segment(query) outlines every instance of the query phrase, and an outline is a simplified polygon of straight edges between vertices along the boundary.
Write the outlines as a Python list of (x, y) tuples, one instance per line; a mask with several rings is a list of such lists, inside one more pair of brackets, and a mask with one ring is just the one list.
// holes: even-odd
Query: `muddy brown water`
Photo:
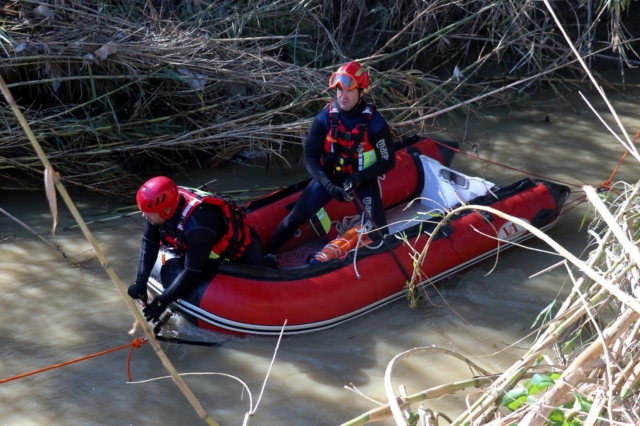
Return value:
[[(556, 255), (516, 247), (450, 278), (441, 287), (442, 296), (411, 310), (403, 299), (330, 330), (283, 339), (258, 409), (250, 425), (338, 425), (377, 405), (344, 387), (350, 384), (372, 399), (385, 403), (383, 380), (386, 365), (396, 354), (415, 347), (432, 346), (457, 351), (491, 372), (503, 371), (522, 355), (533, 340), (531, 326), (542, 309), (567, 293), (566, 271), (559, 269), (534, 278), (528, 277), (560, 260)], [(43, 192), (0, 191), (0, 206), (26, 223), (84, 263), (82, 270), (72, 268), (57, 252), (4, 216), (0, 217), (2, 238), (17, 235), (0, 243), (0, 310), (2, 341), (0, 348), (0, 379), (92, 354), (132, 342), (129, 333), (134, 319), (79, 230), (62, 230), (74, 223), (65, 206), (59, 201), (61, 215), (58, 235), (50, 237), (51, 218)], [(465, 142), (460, 147), (469, 152), (476, 143), (481, 158), (577, 185), (588, 184), (596, 186), (608, 178), (624, 150), (574, 92), (567, 98), (578, 112), (545, 93), (534, 101), (507, 109), (486, 110), (472, 118), (439, 119), (441, 135)], [(204, 424), (170, 378), (135, 384), (127, 383), (126, 360), (128, 351), (124, 350), (0, 385), (0, 425), (89, 425)], [(161, 344), (177, 369), (183, 373), (222, 373), (239, 378), (248, 385), (255, 405), (278, 339), (262, 337), (236, 337), (200, 330), (178, 319), (168, 329), (168, 336), (224, 343), (214, 347)], [(192, 375), (184, 378), (209, 414), (222, 425), (241, 425), (250, 400), (237, 381), (224, 375)], [(91, 226), (92, 231), (123, 282), (128, 283), (134, 278), (143, 220), (136, 216)], [(179, 183), (193, 185), (216, 179), (217, 190), (283, 185), (307, 176), (298, 165), (284, 175), (276, 168), (250, 167), (234, 164), (219, 170), (194, 170), (176, 177)], [(471, 377), (465, 364), (448, 356), (431, 354), (414, 356), (400, 363), (393, 374), (394, 385), (405, 384), (410, 394), (434, 386)], [(581, 254), (587, 242), (586, 231), (579, 229), (587, 208), (584, 203), (565, 214), (548, 234), (575, 254)], [(632, 138), (640, 126), (640, 90), (617, 92), (610, 88), (606, 91)], [(522, 173), (458, 156), (453, 168), (503, 184), (519, 179)], [(168, 375), (149, 345), (134, 351), (131, 368), (134, 382)], [(86, 221), (113, 216), (101, 197), (71, 194)], [(461, 411), (471, 391), (423, 403), (427, 407), (454, 417)], [(640, 176), (637, 160), (629, 157), (616, 177), (634, 184)], [(601, 99), (594, 91), (585, 93), (612, 128), (615, 124)], [(525, 245), (538, 250), (547, 250), (546, 244), (531, 240)], [(580, 196), (580, 188), (574, 188), (573, 198)], [(379, 424), (392, 425), (390, 419)]]

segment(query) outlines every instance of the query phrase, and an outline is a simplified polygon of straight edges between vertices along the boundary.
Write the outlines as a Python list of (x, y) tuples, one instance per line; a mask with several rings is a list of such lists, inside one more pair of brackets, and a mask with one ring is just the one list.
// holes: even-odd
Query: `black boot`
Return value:
[(279, 269), (279, 263), (277, 258), (276, 255), (270, 253), (266, 255), (265, 254), (263, 262), (263, 266), (273, 269)]

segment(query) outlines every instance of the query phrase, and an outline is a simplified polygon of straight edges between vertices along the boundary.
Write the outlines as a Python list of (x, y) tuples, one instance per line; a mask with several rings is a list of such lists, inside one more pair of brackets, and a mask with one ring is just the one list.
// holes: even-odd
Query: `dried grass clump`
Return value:
[[(639, 269), (640, 253), (636, 246), (640, 240), (640, 183), (632, 185), (622, 183), (609, 193), (599, 194), (586, 187), (588, 197), (596, 211), (596, 218), (590, 227), (592, 249), (585, 264), (578, 265), (585, 275), (576, 278), (571, 270), (569, 274), (574, 289), (525, 356), (488, 389), (468, 413), (459, 417), (453, 424), (473, 418), (473, 424), (502, 425), (517, 423), (531, 425), (544, 425), (551, 419), (569, 424), (592, 425), (602, 421), (617, 424), (634, 425), (640, 423), (640, 389), (637, 384), (640, 379), (640, 302)], [(560, 376), (546, 386), (536, 389), (537, 394), (527, 394), (520, 405), (513, 405), (514, 413), (505, 415), (495, 408), (487, 405), (490, 400), (505, 401), (505, 392), (511, 390), (524, 374), (541, 361), (544, 353), (556, 349), (556, 365), (548, 367), (549, 371), (558, 372)]]
[[(389, 363), (385, 377), (385, 387), (390, 403), (362, 415), (342, 425), (355, 426), (393, 416), (398, 424), (420, 425), (425, 424), (438, 425), (441, 418), (447, 419), (447, 424), (458, 426), (465, 424), (503, 426), (516, 424), (538, 426), (547, 424), (568, 425), (593, 425), (599, 422), (622, 425), (636, 425), (640, 423), (640, 268), (640, 251), (637, 246), (640, 241), (640, 182), (634, 185), (620, 183), (606, 193), (598, 193), (590, 187), (585, 187), (585, 192), (596, 212), (596, 217), (589, 227), (591, 251), (586, 262), (580, 261), (538, 230), (539, 236), (567, 259), (556, 266), (567, 265), (573, 292), (560, 304), (553, 302), (538, 317), (548, 319), (542, 326), (532, 347), (504, 373), (494, 374), (484, 371), (462, 356), (443, 349), (429, 347), (412, 349), (397, 356)], [(445, 353), (463, 360), (480, 375), (465, 381), (447, 384), (396, 399), (391, 382), (392, 368), (400, 360), (419, 353)], [(444, 413), (435, 413), (430, 409), (422, 407), (408, 419), (404, 419), (401, 409), (417, 402), (455, 393), (473, 387), (484, 388), (479, 392), (471, 395), (462, 414), (452, 420)], [(579, 278), (569, 264), (576, 266), (584, 273)]]
[[(370, 94), (399, 137), (427, 130), (436, 116), (458, 109), (467, 114), (481, 106), (514, 103), (544, 80), (561, 95), (564, 83), (579, 82), (576, 63), (549, 24), (548, 15), (539, 2), (413, 1), (379, 2), (373, 9), (361, 0), (302, 2), (296, 0), (258, 1), (96, 0), (63, 1), (10, 0), (0, 10), (0, 63), (5, 80), (64, 182), (112, 195), (131, 196), (144, 175), (187, 165), (213, 166), (244, 150), (256, 150), (280, 157), (287, 148), (301, 145), (311, 120), (333, 95), (326, 90), (326, 80), (338, 64), (357, 58), (370, 68), (374, 83)], [(626, 60), (632, 54), (622, 22), (631, 4), (621, 1), (593, 5), (588, 13), (584, 4), (568, 5), (562, 16), (581, 25), (572, 27), (583, 53), (595, 57), (594, 43)], [(4, 188), (38, 187), (31, 177), (40, 177), (42, 167), (6, 106), (0, 103), (0, 175)], [(606, 38), (595, 40), (596, 29), (605, 28)]]
[[(183, 29), (179, 20), (128, 21), (76, 3), (71, 7), (48, 5), (45, 18), (28, 8), (29, 2), (11, 3), (19, 12), (19, 19), (7, 33), (11, 36), (12, 54), (3, 62), (3, 72), (18, 103), (26, 108), (24, 113), (48, 156), (67, 181), (77, 181), (104, 192), (129, 192), (136, 187), (130, 182), (131, 172), (147, 170), (157, 173), (188, 161), (214, 162), (218, 156), (225, 158), (242, 149), (279, 150), (284, 142), (300, 144), (302, 128), (308, 123), (296, 124), (296, 116), (316, 99), (317, 93), (311, 89), (325, 82), (325, 73), (281, 61), (268, 53), (288, 37), (253, 37), (237, 38), (196, 27)], [(1, 170), (19, 169), (38, 174), (39, 159), (33, 155), (23, 134), (16, 131), (18, 124), (10, 114), (2, 114), (5, 125), (0, 133)], [(23, 175), (7, 174), (19, 181)], [(37, 40), (28, 38), (38, 32)]]

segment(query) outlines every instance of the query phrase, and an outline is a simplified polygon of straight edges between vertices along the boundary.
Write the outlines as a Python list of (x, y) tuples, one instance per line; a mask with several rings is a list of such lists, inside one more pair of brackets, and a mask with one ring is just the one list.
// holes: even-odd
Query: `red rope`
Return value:
[[(452, 147), (433, 139), (435, 143), (445, 147), (453, 151), (490, 164), (495, 165), (511, 170), (517, 171), (524, 174), (540, 178), (545, 180), (552, 181), (579, 188), (582, 188), (582, 186), (547, 177), (522, 170), (485, 159), (477, 155), (471, 155), (468, 153)], [(610, 186), (613, 179), (627, 155), (629, 151), (626, 150), (608, 180), (604, 181), (599, 187), (601, 189), (606, 189), (617, 193)], [(562, 214), (565, 214), (584, 202), (586, 200), (586, 196), (582, 196), (570, 202), (565, 204)], [(632, 142), (634, 145), (640, 134), (640, 129), (636, 134)], [(566, 207), (572, 204), (576, 204), (567, 209)]]
[(131, 343), (114, 348), (101, 352), (86, 356), (73, 360), (58, 364), (33, 371), (12, 377), (0, 380), (0, 384), (19, 379), (46, 371), (72, 364), (88, 359), (96, 357), (120, 350), (126, 348), (131, 347), (131, 349), (127, 363), (127, 370), (129, 374), (129, 380), (131, 381), (129, 370), (129, 364), (131, 352), (134, 348), (140, 348), (142, 344), (146, 343), (147, 339), (145, 338), (137, 338)]
[[(453, 151), (487, 163), (532, 176), (546, 180), (561, 183), (565, 185), (578, 188), (582, 188), (582, 186), (536, 174), (485, 159), (477, 155), (472, 155), (468, 153), (452, 147), (433, 139), (435, 143), (445, 147)], [(617, 193), (610, 186), (612, 180), (628, 153), (627, 149), (618, 163), (608, 180), (602, 183), (598, 188), (601, 189), (606, 189)], [(562, 216), (581, 204), (586, 201), (586, 196), (585, 195), (565, 204), (563, 209)], [(640, 135), (640, 129), (635, 136), (632, 143), (634, 144)], [(571, 204), (576, 204), (572, 206)]]
[(546, 180), (561, 183), (565, 185), (570, 186), (581, 188), (583, 185), (574, 184), (551, 178), (541, 175), (536, 174), (495, 162), (485, 159), (479, 156), (475, 156), (468, 153), (452, 147), (438, 141), (433, 140), (438, 144), (443, 146), (456, 152), (470, 157), (479, 160), (483, 161), (490, 164), (495, 165), (511, 170)]
[[(621, 165), (624, 160), (628, 154), (629, 150), (626, 150), (623, 155), (621, 159), (618, 163), (608, 180), (607, 180), (600, 185), (605, 188), (610, 188), (611, 182)], [(637, 139), (640, 134), (640, 129), (636, 134), (631, 144), (635, 144), (635, 143)]]
[[(467, 156), (477, 160), (483, 161), (490, 164), (519, 172), (523, 174), (535, 177), (553, 182), (557, 182), (568, 186), (572, 186), (576, 188), (582, 188), (582, 185), (571, 183), (541, 175), (536, 174), (500, 163), (494, 161), (488, 160), (476, 155), (472, 155), (467, 152), (454, 148), (453, 148), (434, 139), (434, 142), (456, 152)], [(611, 184), (611, 180), (618, 170), (624, 159), (627, 155), (628, 151), (625, 152), (610, 178), (599, 186), (600, 187), (610, 188), (606, 185)], [(640, 133), (640, 129), (633, 140), (634, 144)]]
[(583, 203), (587, 200), (587, 196), (583, 195), (576, 199), (571, 201), (571, 202), (566, 203), (563, 207), (562, 213), (559, 215), (563, 215), (567, 213), (575, 208), (579, 205)]

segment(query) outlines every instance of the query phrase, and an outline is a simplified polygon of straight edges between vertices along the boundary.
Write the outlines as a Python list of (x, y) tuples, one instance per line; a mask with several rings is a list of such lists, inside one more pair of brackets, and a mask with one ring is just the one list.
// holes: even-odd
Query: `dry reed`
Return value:
[[(213, 167), (243, 151), (262, 151), (285, 162), (293, 157), (287, 151), (299, 151), (313, 116), (332, 98), (325, 85), (331, 70), (346, 60), (359, 59), (369, 67), (374, 81), (371, 96), (399, 138), (430, 130), (436, 117), (459, 109), (466, 114), (484, 106), (516, 103), (541, 84), (549, 85), (561, 95), (566, 85), (580, 83), (576, 64), (549, 23), (548, 13), (539, 2), (437, 1), (425, 2), (408, 1), (380, 2), (372, 10), (360, 0), (301, 2), (292, 0), (235, 2), (224, 0), (189, 2), (162, 0), (157, 2), (112, 0), (50, 1), (12, 0), (0, 8), (0, 69), (45, 151), (67, 185), (129, 199), (144, 177), (190, 167)], [(561, 11), (563, 18), (581, 25), (571, 27), (581, 53), (593, 59), (608, 53), (631, 62), (635, 53), (622, 25), (629, 3), (618, 1), (592, 5), (576, 4)], [(4, 189), (32, 189), (43, 170), (7, 105), (0, 104), (0, 175)], [(606, 29), (604, 39), (595, 40), (596, 30)], [(592, 50), (598, 40), (599, 51)]]

